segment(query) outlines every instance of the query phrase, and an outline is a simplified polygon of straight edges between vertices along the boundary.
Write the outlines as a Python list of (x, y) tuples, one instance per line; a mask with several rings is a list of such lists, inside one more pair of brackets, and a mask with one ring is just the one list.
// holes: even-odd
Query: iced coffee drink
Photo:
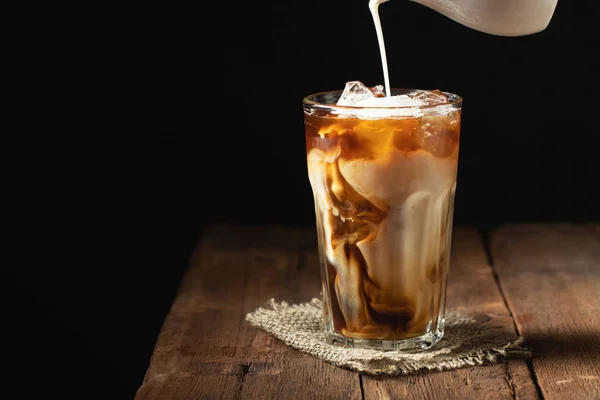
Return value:
[(305, 126), (308, 174), (314, 197), (319, 251), (322, 274), (326, 334), (329, 341), (346, 346), (395, 350), (428, 348), (443, 336), (446, 283), (449, 262), (460, 133), (461, 99), (454, 94), (436, 91), (394, 89), (389, 97), (384, 95), (382, 86), (368, 87), (357, 81), (347, 83), (345, 90), (320, 93), (306, 97), (303, 102)]

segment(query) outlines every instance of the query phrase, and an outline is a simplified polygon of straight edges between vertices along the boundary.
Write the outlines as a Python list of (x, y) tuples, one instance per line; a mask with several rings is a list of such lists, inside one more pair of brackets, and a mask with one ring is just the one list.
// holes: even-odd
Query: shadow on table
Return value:
[(596, 360), (600, 359), (600, 332), (596, 331), (594, 332), (568, 333), (554, 332), (546, 334), (538, 334), (530, 335), (526, 338), (525, 345), (532, 350), (532, 358), (560, 358), (561, 360), (570, 359), (575, 359), (580, 360), (585, 359)]

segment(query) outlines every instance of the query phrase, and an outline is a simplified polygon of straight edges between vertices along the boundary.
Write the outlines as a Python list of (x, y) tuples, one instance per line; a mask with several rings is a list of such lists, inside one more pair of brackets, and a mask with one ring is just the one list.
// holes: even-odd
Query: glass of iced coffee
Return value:
[(348, 347), (403, 351), (429, 348), (443, 337), (447, 275), (449, 265), (459, 145), (462, 99), (457, 95), (440, 91), (393, 89), (389, 96), (383, 95), (383, 86), (367, 87), (358, 81), (348, 82), (344, 90), (324, 92), (310, 95), (303, 99), (308, 173), (314, 197), (319, 255), (321, 266), (326, 338), (329, 342)]

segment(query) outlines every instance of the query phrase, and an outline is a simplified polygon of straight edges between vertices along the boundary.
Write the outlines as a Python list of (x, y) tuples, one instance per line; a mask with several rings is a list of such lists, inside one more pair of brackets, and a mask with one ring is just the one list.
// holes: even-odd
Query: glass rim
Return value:
[[(344, 89), (338, 89), (312, 93), (303, 98), (303, 107), (322, 109), (336, 109), (348, 111), (353, 110), (365, 110), (369, 109), (382, 110), (398, 110), (402, 109), (407, 110), (433, 109), (439, 107), (444, 107), (453, 106), (461, 108), (463, 100), (461, 96), (450, 92), (440, 91), (443, 94), (448, 98), (448, 102), (444, 103), (421, 105), (389, 106), (378, 107), (366, 106), (349, 106), (318, 102), (313, 99), (319, 96), (339, 94), (340, 96)], [(418, 91), (431, 91), (431, 90), (408, 88), (391, 88), (392, 93), (396, 92), (402, 94)]]

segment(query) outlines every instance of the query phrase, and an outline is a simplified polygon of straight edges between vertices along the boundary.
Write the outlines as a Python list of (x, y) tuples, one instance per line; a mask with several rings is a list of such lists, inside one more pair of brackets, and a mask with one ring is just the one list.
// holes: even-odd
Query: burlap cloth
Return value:
[(490, 321), (484, 322), (476, 320), (473, 316), (447, 312), (444, 337), (429, 350), (417, 352), (390, 352), (374, 350), (345, 348), (327, 343), (324, 335), (322, 301), (315, 298), (309, 302), (295, 305), (271, 300), (267, 305), (247, 314), (246, 320), (254, 326), (259, 328), (279, 339), (289, 346), (336, 366), (364, 373), (373, 374), (400, 375), (413, 373), (422, 370), (446, 370), (489, 363), (493, 363), (512, 358), (527, 358), (531, 355), (527, 348), (523, 347), (521, 338), (515, 338), (514, 333)]

